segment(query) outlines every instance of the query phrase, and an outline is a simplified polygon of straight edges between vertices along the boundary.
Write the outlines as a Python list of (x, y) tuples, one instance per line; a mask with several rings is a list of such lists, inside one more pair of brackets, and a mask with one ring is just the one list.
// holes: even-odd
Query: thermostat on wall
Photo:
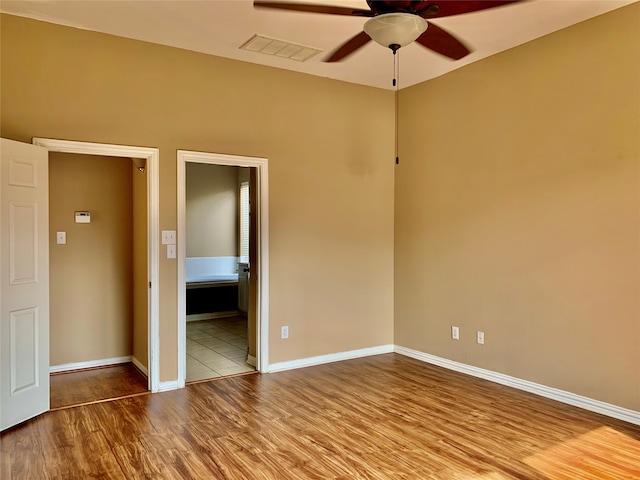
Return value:
[(75, 212), (75, 223), (90, 223), (90, 212), (86, 211), (79, 211)]

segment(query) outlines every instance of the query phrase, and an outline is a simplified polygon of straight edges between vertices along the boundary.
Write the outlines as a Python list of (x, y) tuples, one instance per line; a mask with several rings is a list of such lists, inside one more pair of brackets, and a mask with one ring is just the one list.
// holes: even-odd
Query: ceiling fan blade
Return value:
[[(424, 18), (437, 18), (456, 15), (494, 8), (520, 2), (525, 0), (473, 0), (469, 1), (461, 0), (435, 0), (432, 5), (428, 5), (417, 13)], [(421, 2), (431, 4), (432, 2)]]
[(285, 2), (275, 2), (256, 0), (254, 2), (254, 7), (276, 9), (292, 11), (297, 11), (311, 13), (316, 13), (336, 15), (342, 15), (355, 16), (370, 17), (374, 15), (370, 10), (358, 9), (337, 6), (310, 4), (301, 4)]
[(427, 29), (416, 41), (416, 42), (427, 48), (450, 58), (454, 60), (458, 60), (470, 53), (470, 50), (459, 40), (443, 29), (430, 22)]
[(372, 39), (363, 31), (362, 31), (344, 43), (335, 50), (328, 58), (323, 61), (328, 62), (335, 62), (340, 61), (360, 48), (370, 41)]

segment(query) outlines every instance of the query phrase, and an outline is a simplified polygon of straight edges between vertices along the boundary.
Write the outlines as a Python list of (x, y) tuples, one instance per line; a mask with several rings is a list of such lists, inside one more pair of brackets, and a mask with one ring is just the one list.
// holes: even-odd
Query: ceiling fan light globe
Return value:
[(393, 45), (403, 47), (413, 42), (423, 33), (427, 30), (428, 25), (425, 19), (413, 14), (407, 13), (390, 13), (376, 16), (368, 20), (364, 25), (364, 30), (374, 41), (383, 46), (389, 48)]

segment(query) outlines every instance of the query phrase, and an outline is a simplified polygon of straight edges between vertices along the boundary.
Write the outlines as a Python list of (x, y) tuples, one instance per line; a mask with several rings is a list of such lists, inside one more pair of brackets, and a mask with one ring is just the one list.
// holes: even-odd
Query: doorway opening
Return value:
[(49, 152), (49, 272), (50, 288), (49, 303), (50, 319), (49, 352), (51, 409), (118, 397), (147, 390), (148, 315), (147, 310), (148, 281), (147, 276), (147, 182), (145, 168), (136, 166), (141, 160), (128, 158)]
[[(101, 397), (140, 394), (142, 388), (155, 392), (159, 390), (158, 333), (158, 245), (159, 241), (158, 218), (158, 179), (159, 149), (38, 138), (34, 138), (33, 143), (48, 149), (51, 154), (79, 154), (92, 156), (82, 161), (87, 163), (99, 158), (109, 167), (125, 160), (124, 171), (132, 170), (141, 174), (140, 178), (131, 176), (132, 195), (137, 195), (138, 202), (128, 214), (132, 216), (131, 240), (133, 244), (129, 254), (134, 265), (131, 272), (131, 300), (129, 306), (139, 318), (135, 322), (138, 330), (127, 341), (138, 344), (136, 355), (112, 356), (98, 355), (99, 361), (65, 362), (50, 369), (55, 376), (52, 383), (64, 386), (59, 391), (65, 391), (64, 384), (76, 384), (79, 377), (85, 379), (80, 383), (99, 385), (101, 380), (112, 379), (108, 384), (103, 383), (101, 388), (93, 387), (95, 392), (80, 392), (75, 400), (65, 395), (59, 402), (87, 403), (92, 400), (105, 400)], [(147, 378), (136, 378), (127, 386), (113, 390), (108, 385), (134, 378), (136, 372), (131, 370), (132, 366), (121, 368), (128, 362), (135, 364), (135, 369), (143, 373)], [(69, 215), (80, 217), (78, 223), (91, 222), (91, 212), (85, 210), (78, 204)], [(62, 274), (70, 277), (64, 284), (84, 281), (80, 272), (67, 271)], [(105, 291), (103, 300), (100, 292), (95, 292), (94, 301), (108, 301), (109, 292)], [(104, 255), (104, 249), (96, 247), (92, 255)], [(63, 257), (61, 271), (70, 266)], [(66, 378), (58, 372), (71, 371)], [(82, 329), (81, 322), (76, 328)], [(62, 256), (72, 251), (68, 249)], [(93, 335), (101, 335), (94, 330)], [(109, 202), (115, 201), (112, 197)]]
[(268, 284), (268, 229), (267, 160), (260, 158), (235, 156), (178, 150), (178, 386), (183, 387), (184, 383), (255, 371), (267, 371)]

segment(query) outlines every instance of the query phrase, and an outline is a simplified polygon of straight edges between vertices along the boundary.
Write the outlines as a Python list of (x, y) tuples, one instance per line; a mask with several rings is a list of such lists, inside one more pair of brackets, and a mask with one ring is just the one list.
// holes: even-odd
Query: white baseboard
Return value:
[(164, 392), (178, 389), (178, 381), (176, 380), (172, 380), (174, 381), (170, 381), (160, 382), (157, 392)]
[(50, 373), (55, 373), (85, 369), (132, 362), (132, 356), (123, 356), (121, 357), (116, 357), (112, 358), (80, 362), (76, 362), (51, 366), (49, 369)]
[(511, 387), (558, 401), (567, 404), (581, 408), (634, 424), (640, 425), (640, 412), (613, 405), (569, 392), (488, 370), (461, 363), (397, 345), (393, 348), (396, 353), (403, 355), (428, 363)]
[(233, 316), (238, 316), (242, 313), (238, 310), (232, 310), (234, 311), (229, 311), (209, 313), (196, 314), (186, 315), (186, 322), (206, 320), (212, 319), (228, 317)]
[(330, 354), (318, 356), (271, 364), (268, 366), (267, 371), (271, 373), (329, 363), (345, 360), (381, 354), (390, 353), (394, 352), (394, 345), (389, 344), (380, 346)]
[(148, 370), (136, 357), (132, 355), (131, 358), (131, 363), (133, 363), (136, 367), (144, 376), (148, 378)]
[(257, 365), (257, 360), (255, 356), (253, 355), (248, 354), (247, 356), (246, 363), (254, 367), (258, 366)]

